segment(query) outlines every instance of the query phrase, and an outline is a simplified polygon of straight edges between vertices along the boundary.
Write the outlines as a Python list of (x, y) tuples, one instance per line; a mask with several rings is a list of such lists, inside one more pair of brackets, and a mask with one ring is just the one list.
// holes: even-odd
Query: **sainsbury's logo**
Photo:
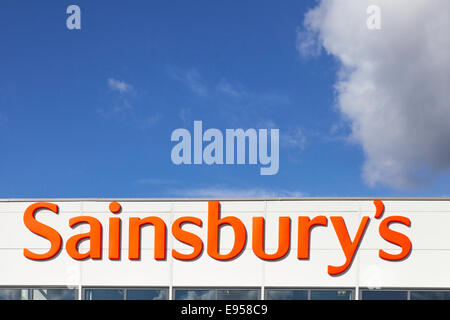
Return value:
[[(238, 257), (244, 249), (248, 238), (251, 238), (251, 249), (254, 255), (260, 259), (270, 261), (276, 261), (286, 256), (290, 250), (292, 220), (290, 216), (282, 216), (278, 218), (278, 247), (275, 253), (267, 253), (264, 246), (265, 236), (265, 218), (260, 216), (252, 217), (251, 235), (240, 218), (233, 216), (220, 216), (220, 203), (216, 201), (208, 201), (208, 215), (206, 223), (207, 235), (206, 241), (197, 235), (183, 229), (183, 224), (191, 224), (199, 228), (203, 228), (203, 222), (201, 218), (190, 216), (184, 216), (177, 219), (171, 224), (171, 234), (177, 240), (191, 247), (191, 252), (187, 253), (172, 249), (171, 253), (172, 257), (178, 260), (187, 261), (198, 258), (202, 253), (205, 245), (207, 254), (211, 258), (222, 261), (227, 261)], [(327, 269), (328, 275), (340, 275), (350, 268), (372, 217), (368, 216), (362, 216), (355, 236), (350, 235), (343, 217), (339, 216), (330, 216), (318, 215), (314, 217), (304, 216), (297, 216), (296, 227), (298, 231), (297, 246), (297, 260), (310, 260), (310, 241), (314, 237), (312, 232), (314, 227), (333, 228), (345, 258), (345, 263), (341, 265), (328, 265)], [(69, 219), (68, 224), (70, 228), (74, 228), (81, 224), (89, 224), (90, 232), (70, 236), (65, 242), (65, 249), (68, 255), (75, 260), (96, 259), (102, 259), (103, 227), (101, 222), (96, 218), (89, 216), (78, 216)], [(54, 214), (59, 214), (59, 208), (57, 204), (44, 202), (39, 202), (31, 205), (26, 209), (23, 217), (25, 226), (32, 232), (50, 241), (50, 247), (46, 253), (36, 253), (26, 248), (22, 251), (26, 258), (33, 260), (48, 260), (60, 253), (64, 241), (57, 230), (37, 220), (35, 215), (38, 210), (44, 210)], [(141, 256), (141, 229), (148, 224), (154, 227), (154, 260), (165, 260), (167, 252), (167, 226), (163, 219), (157, 216), (142, 217), (128, 217), (128, 260), (139, 260)], [(407, 235), (390, 229), (390, 224), (401, 224), (410, 228), (411, 222), (409, 218), (402, 216), (392, 216), (384, 217), (384, 203), (380, 200), (374, 200), (375, 213), (372, 219), (381, 219), (378, 231), (380, 237), (400, 248), (400, 252), (391, 253), (379, 248), (378, 255), (382, 260), (397, 261), (407, 258), (411, 251), (413, 245)], [(122, 219), (118, 216), (109, 217), (107, 241), (108, 245), (108, 260), (121, 260), (121, 249)], [(225, 226), (231, 227), (234, 233), (234, 242), (228, 253), (220, 252), (220, 229)], [(120, 214), (122, 208), (119, 202), (110, 202), (109, 211), (114, 214)], [(89, 240), (89, 250), (83, 253), (79, 251), (79, 243), (85, 240)]]

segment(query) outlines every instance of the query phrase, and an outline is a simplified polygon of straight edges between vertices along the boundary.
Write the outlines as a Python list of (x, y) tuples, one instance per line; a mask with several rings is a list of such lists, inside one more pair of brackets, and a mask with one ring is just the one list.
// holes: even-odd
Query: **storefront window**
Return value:
[(179, 288), (174, 290), (174, 299), (177, 300), (260, 300), (260, 289), (235, 289), (215, 288), (201, 289)]
[(260, 298), (260, 289), (247, 290), (235, 289), (223, 289), (221, 290), (217, 290), (217, 299), (220, 300), (259, 300)]
[(85, 299), (88, 300), (124, 300), (125, 298), (125, 290), (123, 289), (85, 289)]
[(216, 292), (213, 290), (200, 290), (190, 289), (192, 290), (186, 289), (177, 289), (173, 292), (176, 292), (174, 296), (175, 300), (215, 300), (216, 298)]
[(361, 291), (361, 299), (366, 300), (450, 300), (450, 290), (416, 290), (412, 289), (394, 290), (388, 290), (384, 289), (378, 290), (373, 290), (365, 289)]
[(164, 289), (156, 288), (158, 289), (136, 288), (88, 288), (84, 290), (84, 299), (89, 300), (168, 300), (168, 289)]
[(349, 300), (353, 299), (353, 290), (349, 289), (299, 289), (269, 288), (265, 288), (265, 296), (267, 300)]
[(265, 299), (268, 300), (308, 300), (308, 290), (292, 289), (265, 289)]
[(7, 288), (3, 289), (4, 288), (0, 289), (0, 300), (29, 300), (29, 298), (30, 294), (28, 289), (27, 289)]
[(352, 298), (352, 290), (318, 290), (314, 289), (316, 290), (311, 290), (310, 299), (311, 300), (351, 300)]
[[(351, 300), (355, 298), (354, 289), (299, 288), (265, 287), (264, 292), (265, 300)], [(261, 288), (184, 288), (173, 288), (173, 299), (178, 300), (261, 300)], [(169, 300), (169, 288), (134, 288), (84, 288), (82, 299), (90, 300)], [(450, 300), (450, 290), (441, 290), (404, 288), (406, 289), (361, 289), (359, 299), (364, 300)], [(0, 287), (0, 300), (78, 300), (78, 290), (69, 288), (36, 288)]]
[(0, 300), (74, 300), (78, 299), (78, 289), (60, 288), (0, 288)]
[(126, 292), (126, 299), (129, 300), (167, 300), (168, 298), (168, 289), (161, 289), (157, 290), (151, 289), (152, 290), (144, 289), (128, 289)]
[(48, 289), (40, 288), (38, 289), (32, 289), (32, 299), (35, 300), (74, 300), (78, 299), (77, 294), (77, 290), (73, 289), (61, 289), (57, 288), (53, 289)]
[(362, 290), (361, 293), (361, 299), (364, 300), (407, 300), (408, 298), (408, 291), (404, 290)]
[(448, 291), (428, 290), (430, 291), (411, 291), (410, 294), (410, 299), (413, 300), (450, 300), (450, 291), (449, 291)]

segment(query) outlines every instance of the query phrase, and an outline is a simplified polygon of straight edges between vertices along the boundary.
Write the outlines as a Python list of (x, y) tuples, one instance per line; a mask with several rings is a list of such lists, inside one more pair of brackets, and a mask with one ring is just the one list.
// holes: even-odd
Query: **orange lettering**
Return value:
[(336, 275), (341, 273), (347, 270), (353, 260), (356, 251), (360, 243), (362, 237), (370, 218), (366, 216), (364, 216), (361, 222), (354, 240), (351, 240), (346, 227), (344, 219), (341, 217), (329, 217), (332, 223), (346, 258), (344, 265), (338, 267), (329, 265), (328, 268), (328, 273), (331, 275)]
[[(102, 226), (99, 220), (95, 218), (91, 217), (83, 216), (80, 216), (69, 219), (69, 226), (72, 228), (82, 223), (88, 223), (90, 226), (90, 231), (86, 233), (75, 235), (68, 239), (66, 243), (66, 250), (69, 255), (74, 259), (79, 260), (83, 260), (88, 258), (95, 259), (101, 259), (102, 249)], [(84, 253), (80, 253), (78, 250), (79, 242), (85, 239), (90, 239), (90, 248), (88, 252)]]
[[(220, 205), (218, 201), (208, 201), (208, 226), (207, 253), (213, 258), (219, 260), (228, 260), (233, 258), (240, 254), (244, 247), (246, 242), (246, 230), (244, 225), (240, 219), (230, 216), (220, 219)], [(232, 250), (227, 254), (219, 254), (219, 237), (220, 227), (226, 224), (230, 225), (233, 228), (235, 236), (234, 244)]]
[(154, 258), (157, 260), (165, 260), (166, 256), (166, 226), (164, 222), (161, 218), (152, 216), (153, 217), (147, 217), (143, 219), (137, 218), (129, 218), (129, 259), (134, 260), (140, 260), (141, 226), (145, 225), (150, 224), (154, 226), (155, 238), (154, 242), (155, 246)]
[(185, 231), (181, 229), (182, 224), (187, 223), (191, 223), (196, 225), (200, 227), (202, 226), (202, 220), (198, 218), (194, 217), (181, 217), (174, 221), (172, 228), (172, 233), (175, 238), (180, 241), (193, 247), (193, 252), (189, 254), (184, 254), (179, 252), (174, 249), (172, 251), (172, 256), (177, 259), (182, 260), (192, 260), (198, 257), (201, 253), (203, 249), (203, 243), (200, 237), (190, 232)]
[[(117, 217), (109, 218), (109, 235), (108, 256), (110, 260), (116, 260), (120, 259), (121, 235), (121, 219)], [(121, 205), (117, 202), (111, 202), (109, 206), (110, 211), (115, 214), (120, 213), (121, 209)]]
[(384, 211), (384, 205), (382, 201), (380, 200), (374, 200), (374, 202), (373, 202), (376, 208), (375, 218), (378, 219), (383, 215)]
[(289, 250), (290, 244), (290, 225), (291, 221), (289, 217), (279, 217), (278, 251), (273, 254), (269, 254), (265, 253), (264, 246), (264, 217), (253, 217), (253, 229), (252, 248), (255, 255), (262, 259), (267, 260), (276, 260), (281, 258), (285, 256)]
[(61, 249), (62, 239), (59, 233), (54, 229), (40, 222), (35, 219), (35, 214), (37, 210), (42, 209), (47, 209), (57, 214), (59, 210), (57, 204), (40, 202), (39, 203), (35, 203), (29, 206), (24, 213), (23, 219), (26, 227), (32, 232), (40, 236), (45, 238), (51, 242), (51, 246), (48, 252), (41, 254), (36, 254), (25, 248), (23, 251), (25, 257), (29, 259), (36, 260), (44, 260), (49, 259), (55, 256)]
[(302, 217), (298, 217), (298, 248), (297, 259), (309, 259), (310, 239), (310, 235), (312, 227), (317, 226), (327, 226), (327, 218), (324, 216), (318, 216), (312, 219), (311, 221), (309, 217), (300, 216)]
[(112, 217), (114, 218), (109, 218), (109, 244), (108, 255), (109, 259), (113, 260), (117, 260), (120, 259), (121, 236), (121, 219), (117, 217)]
[(117, 202), (111, 202), (109, 206), (110, 211), (115, 214), (120, 212), (122, 208), (121, 209), (121, 205)]
[(380, 249), (379, 252), (379, 256), (383, 259), (392, 261), (396, 261), (401, 260), (408, 256), (411, 250), (412, 246), (410, 239), (405, 235), (401, 233), (389, 229), (389, 225), (392, 223), (400, 223), (410, 227), (411, 223), (410, 219), (406, 217), (398, 216), (392, 216), (388, 217), (381, 221), (379, 228), (379, 232), (382, 238), (389, 242), (394, 244), (402, 248), (402, 251), (398, 254), (394, 255), (386, 252)]
[[(243, 222), (235, 216), (220, 217), (220, 201), (208, 201), (207, 252), (211, 258), (223, 261), (238, 257), (245, 248), (247, 239), (247, 231)], [(85, 223), (89, 224), (90, 228), (89, 232), (71, 236), (67, 241), (65, 249), (70, 257), (77, 260), (102, 258), (102, 224), (97, 218), (86, 216), (79, 216), (69, 219), (69, 226), (73, 229), (80, 224)], [(50, 247), (46, 253), (36, 253), (24, 248), (23, 253), (26, 258), (34, 260), (46, 260), (56, 256), (61, 250), (64, 241), (58, 231), (36, 219), (36, 212), (41, 209), (45, 209), (59, 215), (59, 208), (57, 204), (42, 202), (30, 204), (24, 213), (23, 220), (26, 227), (32, 232), (50, 242)], [(153, 216), (143, 218), (129, 217), (128, 259), (138, 261), (141, 257), (141, 241), (142, 227), (152, 224), (154, 232), (154, 259), (159, 260), (165, 260), (167, 252), (167, 228), (163, 219)], [(272, 253), (267, 253), (265, 245), (265, 217), (252, 217), (252, 251), (260, 259), (271, 261), (281, 259), (289, 253), (291, 237), (291, 216), (278, 217), (278, 247), (273, 249)], [(411, 253), (412, 245), (410, 238), (404, 234), (390, 229), (390, 224), (397, 223), (410, 227), (411, 223), (409, 218), (401, 216), (393, 216), (382, 219), (385, 210), (384, 203), (380, 200), (374, 200), (376, 212), (373, 219), (380, 219), (379, 234), (382, 238), (400, 248), (402, 252), (394, 254), (379, 249), (379, 257), (386, 260), (395, 261), (404, 259)], [(343, 217), (333, 215), (330, 219), (345, 257), (345, 262), (339, 266), (328, 265), (328, 275), (340, 275), (349, 269), (355, 257), (370, 220), (369, 216), (362, 217), (356, 234), (352, 240)], [(183, 230), (183, 225), (190, 223), (202, 228), (203, 222), (199, 217), (185, 216), (177, 219), (172, 223), (171, 230), (174, 238), (193, 248), (187, 251), (172, 249), (172, 256), (176, 259), (186, 261), (198, 258), (203, 253), (204, 245), (201, 237), (191, 232)], [(310, 246), (312, 229), (317, 226), (327, 226), (329, 219), (325, 216), (317, 216), (312, 219), (307, 216), (298, 216), (297, 259), (302, 260), (310, 259)], [(122, 229), (122, 219), (118, 216), (111, 216), (109, 220), (108, 233), (108, 259), (117, 260), (121, 259)], [(227, 253), (220, 253), (220, 234), (222, 227), (231, 227), (234, 234), (234, 240), (231, 250)], [(111, 213), (118, 214), (123, 210), (119, 202), (111, 202), (108, 207)], [(80, 243), (85, 240), (89, 240), (89, 250), (84, 253), (79, 252)]]

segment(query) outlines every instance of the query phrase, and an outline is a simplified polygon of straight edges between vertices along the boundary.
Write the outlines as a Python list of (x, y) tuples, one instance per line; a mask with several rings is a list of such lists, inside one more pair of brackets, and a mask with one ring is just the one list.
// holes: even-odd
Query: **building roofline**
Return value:
[(206, 198), (109, 198), (111, 197), (105, 198), (6, 198), (0, 199), (0, 203), (5, 202), (52, 202), (50, 201), (65, 202), (81, 201), (88, 202), (112, 201), (135, 202), (197, 202), (217, 200), (218, 201), (352, 201), (350, 200), (359, 201), (386, 200), (417, 201), (440, 201), (445, 200), (450, 201), (450, 196), (443, 196), (441, 197), (267, 197), (255, 198), (257, 197), (249, 198), (214, 198), (210, 197)]

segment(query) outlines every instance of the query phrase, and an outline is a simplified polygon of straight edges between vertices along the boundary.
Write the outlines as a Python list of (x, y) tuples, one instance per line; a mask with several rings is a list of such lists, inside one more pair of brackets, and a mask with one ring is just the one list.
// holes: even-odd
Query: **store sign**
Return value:
[[(267, 253), (264, 247), (265, 233), (265, 217), (258, 216), (252, 217), (252, 230), (247, 230), (243, 222), (235, 216), (227, 216), (221, 217), (219, 201), (208, 201), (208, 217), (205, 228), (207, 229), (206, 252), (211, 258), (222, 261), (227, 261), (238, 257), (245, 247), (247, 239), (251, 239), (252, 251), (259, 259), (271, 261), (279, 260), (287, 255), (290, 249), (291, 233), (291, 225), (295, 223), (298, 230), (297, 249), (297, 257), (299, 261), (310, 259), (310, 241), (314, 239), (313, 228), (317, 227), (328, 228), (333, 228), (345, 258), (345, 263), (341, 265), (328, 265), (328, 275), (340, 275), (350, 267), (369, 224), (371, 216), (362, 216), (356, 234), (349, 234), (346, 223), (342, 216), (298, 216), (295, 222), (290, 216), (281, 216), (278, 220), (278, 247), (275, 253)], [(70, 228), (74, 228), (81, 224), (89, 224), (90, 232), (73, 235), (65, 241), (65, 249), (68, 255), (75, 260), (96, 259), (102, 259), (103, 227), (101, 222), (96, 218), (89, 216), (78, 216), (69, 219), (68, 224)], [(48, 260), (56, 256), (61, 250), (64, 241), (57, 230), (37, 220), (35, 215), (38, 210), (42, 210), (52, 214), (59, 214), (59, 208), (57, 204), (44, 202), (39, 202), (31, 205), (24, 211), (24, 223), (28, 230), (50, 241), (50, 247), (46, 253), (36, 253), (26, 248), (22, 251), (26, 258), (33, 260)], [(147, 225), (154, 226), (155, 241), (154, 260), (165, 260), (167, 249), (167, 226), (163, 219), (157, 216), (149, 216), (144, 218), (134, 217), (128, 218), (129, 235), (128, 240), (128, 260), (139, 260), (141, 253), (141, 228)], [(411, 223), (409, 218), (402, 216), (393, 216), (383, 217), (384, 211), (384, 203), (380, 200), (374, 200), (375, 213), (372, 219), (381, 219), (378, 231), (380, 237), (400, 248), (400, 252), (394, 254), (381, 249), (377, 250), (379, 258), (390, 261), (398, 261), (406, 258), (410, 254), (412, 245), (408, 236), (390, 228), (390, 224), (400, 224), (410, 227)], [(197, 258), (203, 253), (204, 240), (194, 233), (183, 230), (183, 224), (192, 224), (200, 228), (205, 227), (201, 218), (190, 216), (184, 216), (175, 220), (171, 226), (172, 236), (179, 241), (186, 244), (193, 249), (190, 253), (179, 252), (175, 249), (171, 250), (172, 257), (179, 260), (189, 261)], [(121, 256), (121, 217), (115, 216), (109, 218), (107, 241), (108, 241), (108, 260), (119, 260)], [(220, 228), (224, 226), (232, 227), (234, 234), (234, 242), (230, 251), (226, 253), (220, 253)], [(120, 213), (122, 209), (118, 202), (110, 202), (109, 209), (111, 213)], [(85, 240), (89, 240), (89, 250), (83, 253), (79, 251), (79, 243)]]

